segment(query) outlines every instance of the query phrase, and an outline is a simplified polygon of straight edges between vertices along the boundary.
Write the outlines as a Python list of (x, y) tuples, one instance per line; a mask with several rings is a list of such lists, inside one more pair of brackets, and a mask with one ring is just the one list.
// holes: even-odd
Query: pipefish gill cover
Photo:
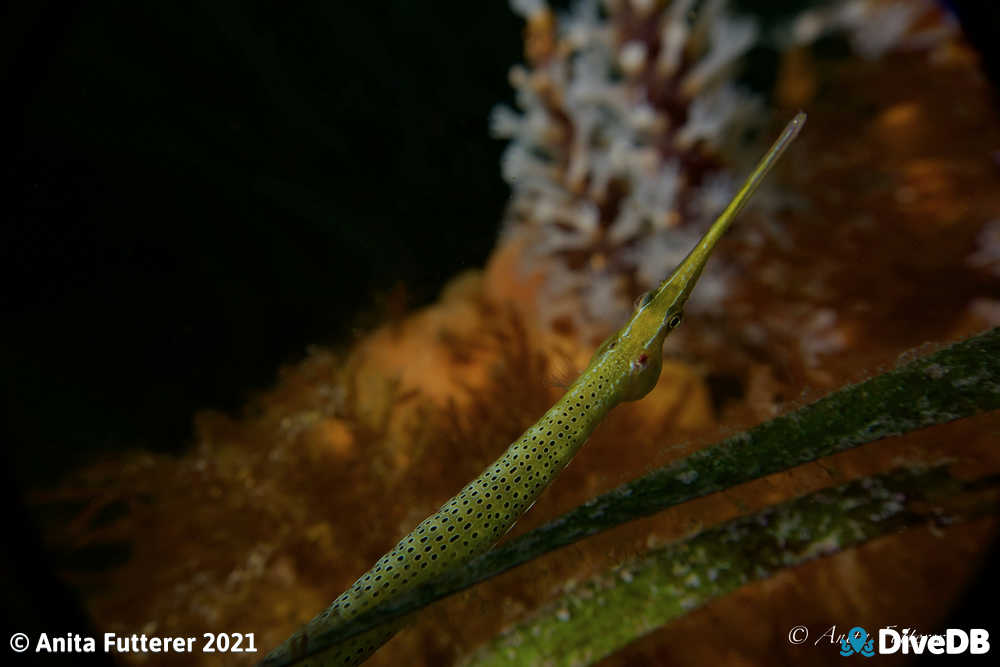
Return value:
[[(3, 262), (15, 271), (4, 332), (10, 511), (14, 632), (51, 635), (168, 637), (253, 632), (257, 653), (32, 654), (20, 658), (155, 664), (253, 664), (330, 604), (389, 549), (479, 474), (560, 399), (602, 342), (693, 246), (783, 124), (803, 107), (810, 125), (715, 251), (665, 349), (660, 381), (644, 399), (615, 407), (506, 539), (514, 539), (607, 490), (822, 396), (998, 323), (998, 128), (988, 52), (975, 45), (989, 20), (957, 2), (769, 2), (627, 2), (435, 4), (435, 12), (401, 1), (373, 9), (313, 3), (282, 9), (262, 5), (53, 9), (14, 16), (11, 66), (22, 115), (9, 172), (16, 187)], [(984, 563), (996, 524), (983, 520), (904, 532), (792, 569), (694, 609), (609, 658), (620, 663), (840, 663), (839, 651), (784, 641), (793, 625), (944, 628), (969, 588), (989, 589)], [(949, 459), (959, 480), (996, 472), (995, 412), (868, 445), (634, 521), (546, 556), (423, 611), (371, 658), (371, 664), (453, 663), (592, 574), (626, 584), (623, 572), (651, 549), (807, 493), (907, 465)]]

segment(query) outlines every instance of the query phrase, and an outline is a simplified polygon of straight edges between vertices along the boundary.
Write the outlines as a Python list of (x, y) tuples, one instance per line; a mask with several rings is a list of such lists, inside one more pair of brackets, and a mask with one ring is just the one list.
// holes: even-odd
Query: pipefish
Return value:
[(355, 665), (364, 661), (404, 624), (404, 620), (392, 621), (327, 648), (314, 639), (391, 597), (410, 590), (488, 550), (507, 533), (549, 483), (565, 467), (607, 413), (619, 403), (638, 400), (650, 392), (658, 380), (662, 365), (662, 346), (667, 335), (681, 323), (684, 307), (715, 245), (805, 124), (806, 114), (799, 112), (761, 159), (730, 203), (683, 261), (660, 285), (640, 297), (628, 322), (597, 349), (587, 367), (568, 388), (564, 396), (514, 442), (493, 464), (405, 537), (334, 602), (265, 658), (264, 664)]

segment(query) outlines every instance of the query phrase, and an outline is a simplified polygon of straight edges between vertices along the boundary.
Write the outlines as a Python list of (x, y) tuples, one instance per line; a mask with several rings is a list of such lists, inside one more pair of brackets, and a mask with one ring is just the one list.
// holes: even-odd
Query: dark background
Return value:
[[(379, 312), (382, 295), (403, 284), (410, 307), (428, 302), (457, 271), (482, 266), (495, 239), (508, 190), (499, 175), (501, 144), (488, 136), (488, 113), (495, 103), (512, 100), (506, 71), (521, 58), (521, 22), (502, 1), (262, 2), (36, 2), (15, 3), (0, 27), (6, 110), (14, 112), (5, 123), (0, 261), (5, 288), (0, 293), (0, 374), (2, 385), (4, 523), (13, 549), (3, 550), (4, 608), (19, 630), (94, 633), (70, 593), (46, 572), (35, 532), (17, 497), (26, 487), (58, 485), (60, 474), (105, 452), (137, 447), (178, 453), (190, 444), (192, 414), (203, 407), (234, 411), (253, 393), (272, 385), (279, 365), (299, 360), (307, 345), (346, 342)], [(990, 54), (996, 37), (996, 2), (959, 2), (970, 37)]]
[(482, 265), (493, 243), (508, 190), (498, 174), (502, 143), (488, 138), (488, 114), (493, 104), (510, 97), (506, 70), (519, 59), (521, 23), (502, 3), (436, 2), (432, 13), (423, 2), (342, 3), (326, 0), (269, 6), (233, 2), (49, 5), (21, 2), (9, 48), (19, 128), (3, 179), (12, 186), (0, 239), (0, 261), (10, 276), (2, 295), (6, 422), (22, 447), (13, 452), (14, 464), (28, 479), (42, 481), (100, 450), (127, 445), (176, 450), (189, 440), (191, 413), (200, 408), (235, 409), (255, 389), (270, 385), (280, 364), (301, 358), (307, 344), (335, 342), (351, 332), (358, 314), (376, 307), (375, 297), (402, 282), (414, 303), (426, 302), (458, 269)]

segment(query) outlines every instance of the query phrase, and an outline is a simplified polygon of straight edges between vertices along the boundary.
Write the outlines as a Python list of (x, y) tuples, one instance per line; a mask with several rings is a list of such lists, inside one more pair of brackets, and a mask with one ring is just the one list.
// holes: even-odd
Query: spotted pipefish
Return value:
[(806, 116), (800, 111), (785, 128), (723, 212), (671, 275), (637, 300), (635, 310), (625, 325), (598, 347), (589, 364), (558, 401), (490, 466), (399, 542), (327, 608), (266, 657), (264, 664), (355, 665), (364, 661), (406, 622), (402, 619), (377, 627), (329, 647), (315, 638), (388, 599), (412, 589), (490, 549), (532, 505), (537, 497), (569, 462), (608, 412), (621, 402), (638, 400), (651, 391), (661, 374), (663, 341), (680, 324), (686, 303), (714, 247), (804, 124)]

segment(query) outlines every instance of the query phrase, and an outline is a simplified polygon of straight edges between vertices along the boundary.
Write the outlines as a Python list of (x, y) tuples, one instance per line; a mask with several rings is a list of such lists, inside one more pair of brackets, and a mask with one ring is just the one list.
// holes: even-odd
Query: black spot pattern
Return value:
[[(349, 619), (385, 600), (404, 592), (487, 550), (508, 532), (549, 483), (566, 465), (608, 411), (618, 403), (620, 394), (605, 369), (615, 362), (609, 359), (607, 363), (594, 366), (545, 415), (506, 450), (503, 455), (434, 514), (423, 521), (307, 626), (307, 632), (312, 635), (335, 626), (339, 621)], [(362, 634), (326, 652), (307, 664), (359, 664), (399, 629), (401, 623), (388, 631), (384, 628)]]

